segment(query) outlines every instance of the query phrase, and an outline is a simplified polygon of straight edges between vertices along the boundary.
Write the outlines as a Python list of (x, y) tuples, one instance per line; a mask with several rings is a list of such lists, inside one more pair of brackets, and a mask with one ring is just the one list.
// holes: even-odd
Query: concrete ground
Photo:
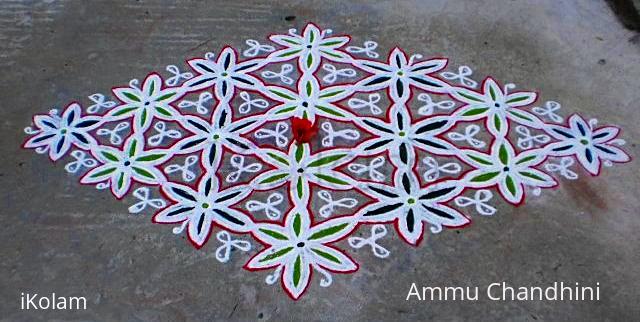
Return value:
[[(395, 45), (428, 56), (448, 56), (454, 66), (469, 64), (478, 76), (488, 75), (542, 92), (542, 100), (560, 100), (564, 115), (574, 112), (622, 127), (628, 153), (637, 159), (640, 133), (640, 34), (625, 28), (604, 1), (590, 0), (346, 1), (115, 1), (5, 0), (0, 3), (0, 167), (2, 207), (0, 225), (0, 321), (185, 321), (189, 320), (338, 321), (426, 320), (547, 321), (627, 321), (640, 319), (640, 215), (640, 168), (637, 161), (604, 170), (600, 177), (591, 177), (581, 170), (579, 181), (562, 181), (559, 189), (530, 199), (522, 207), (501, 206), (497, 216), (476, 219), (468, 229), (430, 236), (417, 250), (393, 237), (382, 242), (393, 254), (383, 261), (364, 251), (354, 254), (362, 268), (355, 274), (334, 276), (333, 286), (324, 289), (316, 284), (299, 301), (293, 303), (279, 287), (264, 284), (265, 274), (242, 271), (240, 255), (224, 266), (213, 259), (213, 243), (198, 251), (164, 226), (150, 224), (150, 217), (127, 214), (128, 203), (117, 202), (110, 194), (77, 184), (77, 179), (64, 171), (62, 163), (51, 164), (45, 157), (19, 148), (32, 115), (87, 96), (193, 56), (220, 49), (225, 44), (242, 47), (246, 38), (262, 39), (272, 32), (282, 32), (310, 21), (361, 40), (375, 39), (385, 51)], [(494, 302), (483, 299), (476, 302), (432, 302), (404, 301), (412, 281), (425, 286), (480, 286), (503, 281), (513, 285), (543, 285), (559, 282), (601, 285), (600, 302)], [(20, 292), (86, 296), (89, 301), (87, 311), (20, 311)]]

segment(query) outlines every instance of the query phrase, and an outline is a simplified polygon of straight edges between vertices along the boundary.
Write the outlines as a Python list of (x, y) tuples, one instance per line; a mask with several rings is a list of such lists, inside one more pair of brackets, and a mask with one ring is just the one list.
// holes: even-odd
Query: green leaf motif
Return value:
[(137, 140), (133, 140), (128, 152), (129, 157), (133, 157), (135, 155), (136, 147), (138, 142)]
[(326, 165), (341, 159), (348, 155), (346, 154), (337, 154), (335, 155), (331, 155), (324, 157), (318, 159), (308, 164), (308, 167), (317, 167)]
[(294, 233), (297, 235), (295, 236), (300, 236), (301, 228), (301, 215), (298, 213), (296, 213), (293, 221), (293, 225)]
[(324, 180), (331, 183), (341, 185), (349, 185), (349, 183), (342, 180), (334, 177), (332, 176), (316, 173), (313, 174), (320, 179)]
[(268, 152), (267, 155), (273, 159), (279, 162), (288, 166), (290, 164), (288, 160), (274, 153), (270, 152)]
[(107, 159), (114, 162), (119, 162), (119, 160), (117, 156), (109, 152), (105, 151), (101, 151), (100, 153)]
[(131, 100), (136, 102), (140, 102), (140, 98), (133, 94), (128, 92), (123, 92), (123, 95), (130, 99)]
[(475, 109), (471, 109), (462, 114), (462, 116), (473, 116), (482, 114), (489, 110), (489, 108), (473, 108)]
[(500, 117), (496, 114), (494, 116), (494, 122), (496, 130), (499, 132), (501, 131), (502, 126)]
[(115, 168), (110, 168), (93, 174), (89, 177), (95, 178), (104, 176), (113, 172), (117, 169)]
[(297, 183), (296, 187), (297, 191), (298, 198), (301, 199), (303, 196), (303, 181), (302, 177), (299, 177)]
[(170, 92), (172, 93), (168, 93), (157, 98), (157, 101), (163, 101), (168, 99), (176, 95), (178, 93), (176, 92)]
[(516, 162), (517, 165), (530, 161), (537, 158), (538, 157), (534, 155), (530, 155), (530, 156), (525, 157), (521, 159)]
[(513, 179), (511, 176), (507, 175), (505, 178), (505, 182), (508, 190), (511, 194), (511, 195), (515, 196), (516, 194), (516, 187)]
[(155, 108), (157, 112), (165, 116), (172, 116), (172, 115), (169, 111), (164, 108), (157, 106)]
[(486, 159), (484, 159), (480, 157), (470, 154), (466, 154), (466, 156), (475, 161), (481, 164), (488, 165), (492, 165), (493, 163)]
[(515, 97), (510, 99), (505, 102), (507, 103), (514, 103), (526, 100), (529, 98), (528, 95), (520, 95), (522, 96)]
[(284, 248), (278, 251), (268, 255), (260, 259), (259, 262), (264, 262), (269, 261), (282, 256), (286, 254), (292, 250), (294, 248), (292, 247), (286, 247), (288, 248)]
[(299, 256), (298, 255), (294, 264), (293, 280), (294, 284), (296, 287), (298, 286), (300, 282), (302, 266), (301, 257)]
[(324, 258), (330, 261), (334, 262), (338, 264), (342, 264), (338, 258), (329, 253), (323, 251), (317, 248), (312, 248), (311, 250), (315, 253)]
[(523, 114), (512, 109), (511, 109), (509, 110), (508, 110), (510, 114), (518, 118), (522, 119), (532, 122), (534, 121), (529, 117)]
[(306, 92), (308, 96), (311, 96), (312, 92), (312, 84), (309, 80), (306, 84)]
[(133, 170), (137, 173), (145, 177), (152, 178), (150, 179), (155, 179), (155, 176), (150, 172), (142, 168), (136, 167), (132, 167)]
[(269, 90), (269, 91), (274, 94), (280, 97), (290, 100), (294, 100), (294, 97), (291, 96), (283, 92), (272, 89)]
[(461, 91), (458, 91), (457, 94), (469, 100), (475, 101), (478, 102), (482, 102), (484, 101), (480, 99), (465, 93)]
[(276, 174), (264, 179), (259, 183), (264, 184), (275, 182), (280, 180), (290, 175), (287, 173), (279, 173), (281, 174)]
[(316, 108), (326, 113), (336, 116), (341, 117), (343, 117), (346, 116), (342, 114), (333, 109), (326, 107), (317, 105)]
[(126, 107), (128, 108), (123, 108), (114, 113), (113, 116), (120, 116), (128, 113), (134, 110), (138, 109), (138, 107)]
[(280, 240), (289, 240), (287, 236), (276, 231), (264, 228), (259, 228), (258, 230), (267, 235), (273, 238)]
[(500, 174), (500, 172), (490, 172), (488, 173), (484, 173), (475, 177), (470, 180), (473, 182), (485, 182), (490, 180), (494, 178)]
[(337, 91), (328, 92), (323, 94), (318, 97), (320, 98), (326, 98), (330, 97), (335, 96), (344, 92), (344, 90), (335, 90)]
[(341, 231), (346, 228), (349, 224), (350, 223), (344, 223), (334, 226), (328, 227), (316, 232), (309, 237), (308, 239), (310, 240), (314, 240), (322, 238), (333, 235)]
[(533, 173), (525, 171), (520, 171), (519, 174), (525, 177), (531, 178), (531, 179), (544, 182), (546, 181), (545, 179)]
[(278, 56), (281, 57), (285, 57), (292, 56), (302, 51), (302, 49), (296, 49), (298, 50), (293, 50), (279, 54)]
[(307, 57), (306, 62), (307, 68), (310, 68), (312, 66), (313, 62), (313, 56), (310, 52)]
[(137, 158), (136, 161), (144, 162), (148, 162), (157, 160), (162, 158), (166, 155), (164, 154), (151, 154), (143, 156)]
[(509, 157), (505, 144), (502, 144), (499, 148), (499, 157), (500, 161), (503, 165), (507, 165), (509, 160)]
[(296, 106), (289, 106), (291, 107), (286, 107), (282, 108), (275, 112), (276, 115), (281, 114), (283, 114), (292, 111), (296, 109)]
[(297, 162), (300, 162), (302, 160), (304, 149), (304, 144), (300, 144), (296, 146), (295, 154), (295, 158)]

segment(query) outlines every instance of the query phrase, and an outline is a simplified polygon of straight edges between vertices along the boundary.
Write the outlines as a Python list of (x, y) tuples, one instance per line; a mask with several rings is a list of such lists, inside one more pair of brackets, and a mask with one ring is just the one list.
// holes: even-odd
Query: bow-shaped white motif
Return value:
[(564, 157), (560, 159), (559, 163), (553, 163), (549, 162), (544, 165), (545, 169), (550, 172), (556, 172), (565, 178), (570, 180), (574, 180), (578, 178), (578, 174), (569, 169), (574, 163), (574, 159), (571, 157)]
[(368, 107), (371, 113), (375, 115), (378, 115), (382, 113), (382, 110), (375, 104), (380, 101), (381, 97), (379, 93), (373, 93), (368, 96), (368, 100), (366, 100), (355, 98), (351, 98), (347, 103), (349, 107), (355, 110), (362, 108)]
[(251, 250), (251, 243), (247, 241), (239, 239), (233, 239), (229, 232), (222, 230), (216, 234), (216, 238), (223, 244), (217, 248), (215, 254), (216, 259), (221, 263), (225, 263), (229, 261), (231, 251), (235, 248), (245, 252)]
[(367, 56), (371, 58), (378, 58), (379, 54), (373, 50), (377, 49), (378, 44), (376, 42), (372, 41), (365, 41), (363, 45), (365, 46), (363, 47), (351, 46), (346, 47), (346, 51), (350, 53), (357, 53), (355, 54), (363, 53)]
[(257, 41), (252, 39), (248, 39), (244, 42), (249, 46), (249, 48), (243, 51), (243, 56), (248, 57), (253, 57), (257, 56), (260, 52), (272, 52), (276, 49), (273, 46), (269, 45), (262, 45)]
[(282, 83), (289, 85), (293, 84), (293, 79), (287, 76), (285, 76), (293, 71), (293, 66), (289, 64), (282, 64), (280, 72), (277, 73), (272, 71), (265, 71), (261, 73), (262, 76), (267, 79), (274, 79), (278, 78)]
[(214, 98), (211, 92), (207, 92), (200, 93), (197, 101), (184, 100), (178, 103), (178, 107), (182, 109), (187, 108), (196, 108), (196, 111), (200, 114), (207, 114), (209, 111), (205, 104)]
[(428, 168), (424, 175), (424, 179), (428, 182), (433, 182), (440, 178), (440, 173), (454, 174), (459, 173), (462, 169), (461, 165), (457, 163), (453, 162), (446, 163), (441, 166), (436, 159), (432, 157), (427, 157), (422, 161)]
[(75, 158), (76, 161), (72, 161), (65, 165), (65, 170), (70, 173), (77, 173), (82, 167), (91, 168), (95, 167), (97, 165), (97, 161), (95, 159), (88, 157), (86, 153), (82, 151), (78, 150), (71, 151), (71, 156)]
[(327, 73), (322, 79), (324, 83), (333, 84), (339, 77), (343, 77), (348, 78), (356, 76), (356, 71), (350, 68), (338, 69), (333, 65), (327, 63), (322, 66), (322, 69), (326, 71)]
[(327, 218), (331, 216), (335, 210), (336, 207), (340, 207), (347, 208), (351, 209), (357, 205), (357, 200), (353, 198), (345, 198), (334, 200), (329, 192), (325, 190), (318, 191), (318, 197), (327, 203), (320, 207), (319, 211), (320, 217)]
[(187, 157), (182, 165), (178, 164), (171, 164), (164, 168), (165, 173), (169, 174), (177, 172), (181, 172), (182, 178), (185, 182), (191, 182), (196, 178), (196, 174), (190, 169), (198, 160), (198, 156), (192, 155)]
[(359, 175), (368, 172), (369, 177), (374, 181), (381, 182), (385, 180), (385, 176), (380, 172), (377, 169), (381, 167), (385, 164), (385, 159), (383, 156), (379, 156), (373, 159), (372, 159), (369, 165), (365, 165), (357, 163), (352, 163), (347, 166), (347, 169), (355, 174)]
[(243, 173), (254, 173), (260, 171), (262, 168), (262, 164), (258, 163), (252, 163), (246, 166), (244, 165), (245, 161), (245, 157), (241, 155), (233, 155), (230, 160), (230, 165), (238, 170), (231, 172), (227, 175), (226, 180), (228, 183), (232, 183), (237, 182), (240, 177)]
[(417, 96), (417, 100), (426, 103), (418, 109), (418, 114), (423, 115), (429, 115), (433, 114), (435, 109), (449, 110), (456, 106), (454, 102), (449, 100), (438, 102), (437, 103), (432, 100), (431, 96), (425, 93), (421, 93)]
[(275, 220), (279, 219), (281, 215), (281, 211), (275, 207), (279, 205), (283, 202), (284, 198), (282, 194), (276, 192), (269, 195), (266, 201), (262, 202), (255, 200), (251, 200), (246, 203), (245, 206), (248, 211), (252, 212), (264, 211), (266, 216), (270, 219)]
[(517, 146), (524, 150), (529, 149), (535, 147), (536, 143), (544, 144), (549, 142), (551, 138), (547, 135), (543, 134), (536, 135), (532, 135), (530, 130), (527, 127), (519, 125), (515, 129), (517, 133), (521, 135), (517, 139)]
[(347, 129), (339, 130), (335, 131), (332, 126), (330, 122), (325, 122), (321, 124), (321, 129), (327, 134), (321, 141), (322, 146), (327, 147), (332, 147), (334, 144), (334, 138), (342, 138), (346, 140), (356, 140), (360, 138), (360, 134), (358, 131), (351, 129)]
[(455, 132), (447, 133), (449, 138), (454, 141), (466, 141), (470, 145), (476, 148), (482, 148), (487, 144), (481, 140), (475, 138), (475, 135), (480, 132), (480, 126), (472, 124), (465, 128), (465, 133), (463, 134)]
[(559, 110), (561, 107), (560, 103), (553, 101), (547, 101), (544, 107), (533, 107), (532, 110), (535, 113), (541, 116), (545, 116), (549, 118), (551, 120), (556, 123), (559, 123), (563, 121), (563, 117), (555, 113), (554, 112)]
[(109, 140), (111, 144), (116, 145), (120, 145), (123, 141), (122, 137), (119, 133), (129, 128), (129, 123), (125, 121), (126, 122), (121, 122), (116, 125), (111, 131), (111, 129), (103, 128), (97, 130), (96, 134), (100, 136), (109, 136)]
[(248, 93), (244, 91), (240, 93), (239, 97), (243, 100), (243, 104), (242, 102), (239, 107), (239, 111), (241, 114), (245, 114), (251, 111), (252, 107), (256, 107), (262, 109), (263, 109), (267, 108), (269, 104), (266, 100), (262, 99), (252, 99)]
[(458, 81), (462, 84), (468, 87), (473, 88), (477, 87), (477, 82), (467, 76), (471, 76), (473, 72), (470, 67), (466, 66), (459, 66), (458, 73), (450, 72), (444, 72), (440, 74), (443, 77), (448, 80), (454, 81)]
[(370, 246), (373, 252), (374, 256), (381, 258), (385, 258), (389, 256), (390, 252), (386, 249), (375, 242), (387, 234), (387, 230), (385, 226), (381, 224), (376, 224), (371, 227), (371, 236), (366, 238), (358, 237), (352, 237), (348, 238), (348, 242), (350, 246), (356, 249), (362, 248), (363, 246), (368, 245)]
[(187, 80), (193, 78), (194, 75), (190, 72), (187, 72), (181, 73), (178, 67), (174, 65), (168, 65), (166, 68), (167, 71), (170, 72), (173, 76), (167, 79), (166, 78), (165, 84), (168, 86), (174, 86), (178, 85), (181, 79)]
[(149, 137), (147, 141), (150, 146), (156, 146), (160, 145), (165, 138), (171, 138), (176, 139), (181, 138), (182, 134), (178, 131), (173, 129), (167, 130), (165, 122), (159, 121), (154, 124), (154, 129), (156, 130), (157, 134)]
[(89, 99), (95, 103), (86, 108), (87, 112), (93, 114), (98, 112), (103, 108), (108, 109), (112, 108), (116, 106), (116, 102), (108, 100), (106, 100), (106, 98), (103, 94), (97, 93), (88, 96)]
[(157, 209), (165, 208), (166, 204), (165, 200), (159, 198), (157, 199), (150, 199), (150, 189), (147, 187), (140, 187), (134, 191), (132, 195), (139, 200), (139, 201), (128, 208), (128, 211), (133, 214), (137, 214), (144, 210), (148, 206)]
[(456, 198), (454, 202), (457, 206), (462, 207), (466, 207), (474, 204), (476, 210), (479, 214), (487, 216), (492, 215), (496, 212), (496, 208), (486, 203), (490, 200), (493, 196), (492, 192), (488, 190), (477, 190), (475, 193), (473, 198), (462, 196)]
[(278, 122), (274, 129), (262, 128), (258, 130), (254, 133), (254, 136), (259, 139), (264, 139), (272, 137), (275, 139), (275, 142), (278, 147), (286, 147), (288, 143), (288, 137), (284, 135), (288, 131), (289, 127), (285, 122)]

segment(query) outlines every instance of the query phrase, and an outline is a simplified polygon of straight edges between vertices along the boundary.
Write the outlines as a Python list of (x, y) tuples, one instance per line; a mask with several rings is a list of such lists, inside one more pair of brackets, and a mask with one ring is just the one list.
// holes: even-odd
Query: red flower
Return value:
[(317, 134), (318, 130), (317, 126), (306, 119), (298, 118), (292, 118), (291, 120), (293, 137), (296, 142), (301, 143), (309, 143), (313, 137)]

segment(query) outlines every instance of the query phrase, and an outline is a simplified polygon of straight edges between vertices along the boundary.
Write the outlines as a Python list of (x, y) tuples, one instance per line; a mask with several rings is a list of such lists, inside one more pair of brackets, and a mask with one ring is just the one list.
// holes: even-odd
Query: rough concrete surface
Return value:
[[(564, 0), (294, 1), (116, 1), (4, 0), (0, 2), (0, 168), (2, 208), (0, 224), (0, 321), (193, 321), (200, 320), (327, 321), (481, 320), (492, 321), (628, 321), (640, 319), (640, 186), (640, 168), (637, 161), (605, 169), (599, 178), (580, 170), (577, 182), (564, 180), (556, 191), (546, 191), (517, 208), (501, 204), (497, 217), (475, 217), (470, 228), (430, 235), (419, 248), (408, 247), (394, 234), (383, 242), (393, 254), (383, 261), (364, 251), (353, 254), (362, 266), (356, 274), (336, 275), (330, 288), (312, 287), (297, 303), (289, 299), (280, 287), (264, 284), (266, 274), (242, 271), (244, 255), (235, 257), (226, 266), (213, 259), (214, 244), (197, 251), (182, 237), (171, 234), (170, 227), (150, 224), (150, 217), (127, 214), (128, 203), (118, 202), (110, 194), (77, 184), (77, 178), (64, 172), (63, 163), (51, 163), (43, 156), (19, 148), (32, 115), (77, 100), (87, 103), (86, 96), (159, 69), (228, 44), (241, 48), (246, 38), (263, 39), (271, 32), (283, 32), (311, 21), (340, 33), (350, 33), (356, 41), (376, 40), (385, 51), (397, 44), (410, 52), (450, 57), (453, 65), (469, 64), (478, 75), (491, 75), (524, 88), (540, 90), (542, 100), (560, 100), (564, 116), (574, 112), (622, 127), (627, 151), (635, 159), (638, 155), (637, 139), (640, 135), (640, 38), (636, 32), (625, 29), (605, 1)], [(480, 286), (503, 281), (513, 285), (547, 285), (556, 281), (601, 285), (600, 302), (558, 302), (548, 301), (508, 302), (404, 301), (412, 281), (425, 286)], [(87, 296), (87, 311), (20, 311), (20, 292)]]

